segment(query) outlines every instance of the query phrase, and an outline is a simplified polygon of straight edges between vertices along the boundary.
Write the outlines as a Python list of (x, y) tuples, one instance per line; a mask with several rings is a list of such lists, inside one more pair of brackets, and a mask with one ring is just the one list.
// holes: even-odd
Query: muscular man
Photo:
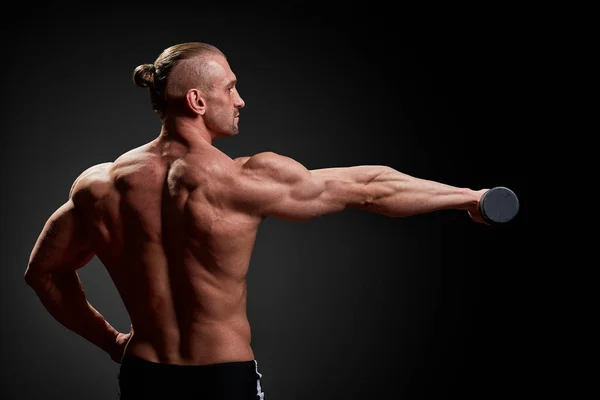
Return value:
[[(304, 221), (352, 207), (393, 217), (402, 217), (446, 209), (464, 209), (476, 222), (483, 222), (476, 206), (485, 190), (459, 188), (406, 175), (387, 166), (373, 165), (307, 170), (299, 161), (271, 152), (263, 152), (250, 157), (230, 158), (212, 145), (214, 140), (237, 135), (240, 111), (245, 105), (236, 88), (236, 78), (221, 50), (204, 43), (183, 43), (165, 49), (153, 64), (142, 64), (134, 70), (134, 83), (148, 88), (152, 107), (163, 122), (159, 137), (108, 162), (90, 167), (74, 181), (67, 201), (50, 216), (32, 251), (24, 278), (51, 314), (66, 327), (103, 349), (120, 365), (119, 384), (121, 399), (180, 398), (187, 392), (197, 399), (264, 399), (257, 364), (251, 344), (251, 332), (246, 313), (246, 277), (258, 227), (269, 216), (289, 221)], [(119, 333), (87, 302), (76, 271), (97, 255), (112, 278), (133, 323), (129, 333)]]

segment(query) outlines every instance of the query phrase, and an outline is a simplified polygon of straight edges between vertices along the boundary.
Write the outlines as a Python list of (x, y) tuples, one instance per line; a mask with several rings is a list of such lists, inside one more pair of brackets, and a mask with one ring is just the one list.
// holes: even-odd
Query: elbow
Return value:
[(353, 204), (350, 204), (349, 207), (366, 208), (367, 208), (373, 205), (373, 201), (374, 201), (373, 197), (368, 195), (369, 194), (365, 194), (361, 196), (360, 195), (359, 201)]
[(24, 274), (24, 279), (25, 283), (29, 286), (37, 286), (40, 282), (42, 280), (42, 276), (38, 273), (33, 270), (28, 266)]
[(29, 265), (28, 265), (25, 271), (23, 278), (26, 284), (30, 285), (31, 279), (32, 281), (32, 276), (31, 271)]
[(359, 205), (364, 208), (367, 208), (371, 206), (376, 202), (378, 197), (376, 183), (376, 176), (361, 186), (359, 196)]
[(25, 272), (23, 277), (25, 282), (28, 286), (32, 286), (36, 283), (34, 282), (38, 279), (35, 279), (35, 275), (29, 271), (29, 269), (28, 268)]
[(360, 209), (367, 210), (373, 205), (375, 201), (375, 197), (366, 185), (362, 185), (354, 190), (351, 196), (351, 201), (347, 204), (347, 208), (355, 208)]

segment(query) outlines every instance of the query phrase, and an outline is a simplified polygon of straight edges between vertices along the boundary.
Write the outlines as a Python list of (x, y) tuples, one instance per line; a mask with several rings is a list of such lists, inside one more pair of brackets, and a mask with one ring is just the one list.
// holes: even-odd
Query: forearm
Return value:
[(470, 210), (477, 206), (478, 201), (481, 196), (481, 192), (465, 188), (460, 188), (429, 180), (417, 178), (400, 172), (387, 166), (366, 166), (362, 169), (356, 170), (356, 178), (365, 185), (366, 201), (359, 207), (366, 210), (392, 217), (403, 217), (447, 209)]
[(34, 290), (44, 306), (53, 317), (64, 326), (105, 351), (109, 350), (113, 345), (118, 332), (109, 324), (99, 312), (93, 308), (86, 298), (80, 280), (75, 270), (66, 273), (37, 276), (29, 279), (28, 283)]

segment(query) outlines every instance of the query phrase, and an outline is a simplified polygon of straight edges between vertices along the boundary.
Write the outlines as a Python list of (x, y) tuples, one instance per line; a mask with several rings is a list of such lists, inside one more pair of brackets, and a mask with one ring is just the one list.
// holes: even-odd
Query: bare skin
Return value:
[[(251, 344), (251, 331), (246, 312), (247, 290), (246, 278), (258, 228), (263, 220), (270, 216), (289, 221), (305, 221), (352, 207), (393, 217), (402, 217), (445, 209), (464, 209), (476, 222), (482, 222), (477, 210), (478, 201), (485, 191), (454, 187), (409, 176), (386, 166), (362, 166), (309, 170), (293, 159), (270, 152), (232, 159), (212, 145), (213, 140), (238, 134), (239, 110), (245, 105), (235, 87), (235, 76), (223, 56), (213, 56), (214, 90), (210, 95), (194, 89), (187, 91), (187, 112), (167, 119), (158, 138), (124, 154), (113, 162), (90, 167), (74, 183), (68, 201), (49, 219), (33, 250), (25, 277), (47, 308), (58, 321), (106, 351), (115, 362), (123, 355), (133, 355), (154, 362), (184, 365), (200, 365), (232, 361), (247, 361), (255, 359)], [(119, 333), (86, 301), (76, 271), (88, 263), (94, 255), (98, 256), (110, 275), (131, 318), (132, 331), (127, 334)]]
[(96, 195), (80, 204), (90, 221), (96, 253), (111, 276), (130, 316), (135, 332), (125, 352), (155, 362), (185, 365), (207, 364), (255, 359), (250, 345), (251, 333), (246, 314), (246, 277), (258, 227), (262, 219), (223, 205), (226, 180), (219, 176), (236, 167), (235, 162), (213, 147), (207, 146), (201, 150), (189, 151), (167, 141), (157, 140), (122, 155), (115, 162), (98, 168), (89, 184), (94, 186)]

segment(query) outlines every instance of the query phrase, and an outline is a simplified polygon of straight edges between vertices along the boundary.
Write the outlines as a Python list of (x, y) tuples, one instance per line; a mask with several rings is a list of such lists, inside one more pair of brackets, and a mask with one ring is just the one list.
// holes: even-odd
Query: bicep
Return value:
[(31, 253), (26, 273), (28, 276), (43, 274), (64, 272), (76, 270), (89, 262), (95, 255), (83, 224), (83, 220), (71, 198), (48, 218), (35, 244)]

